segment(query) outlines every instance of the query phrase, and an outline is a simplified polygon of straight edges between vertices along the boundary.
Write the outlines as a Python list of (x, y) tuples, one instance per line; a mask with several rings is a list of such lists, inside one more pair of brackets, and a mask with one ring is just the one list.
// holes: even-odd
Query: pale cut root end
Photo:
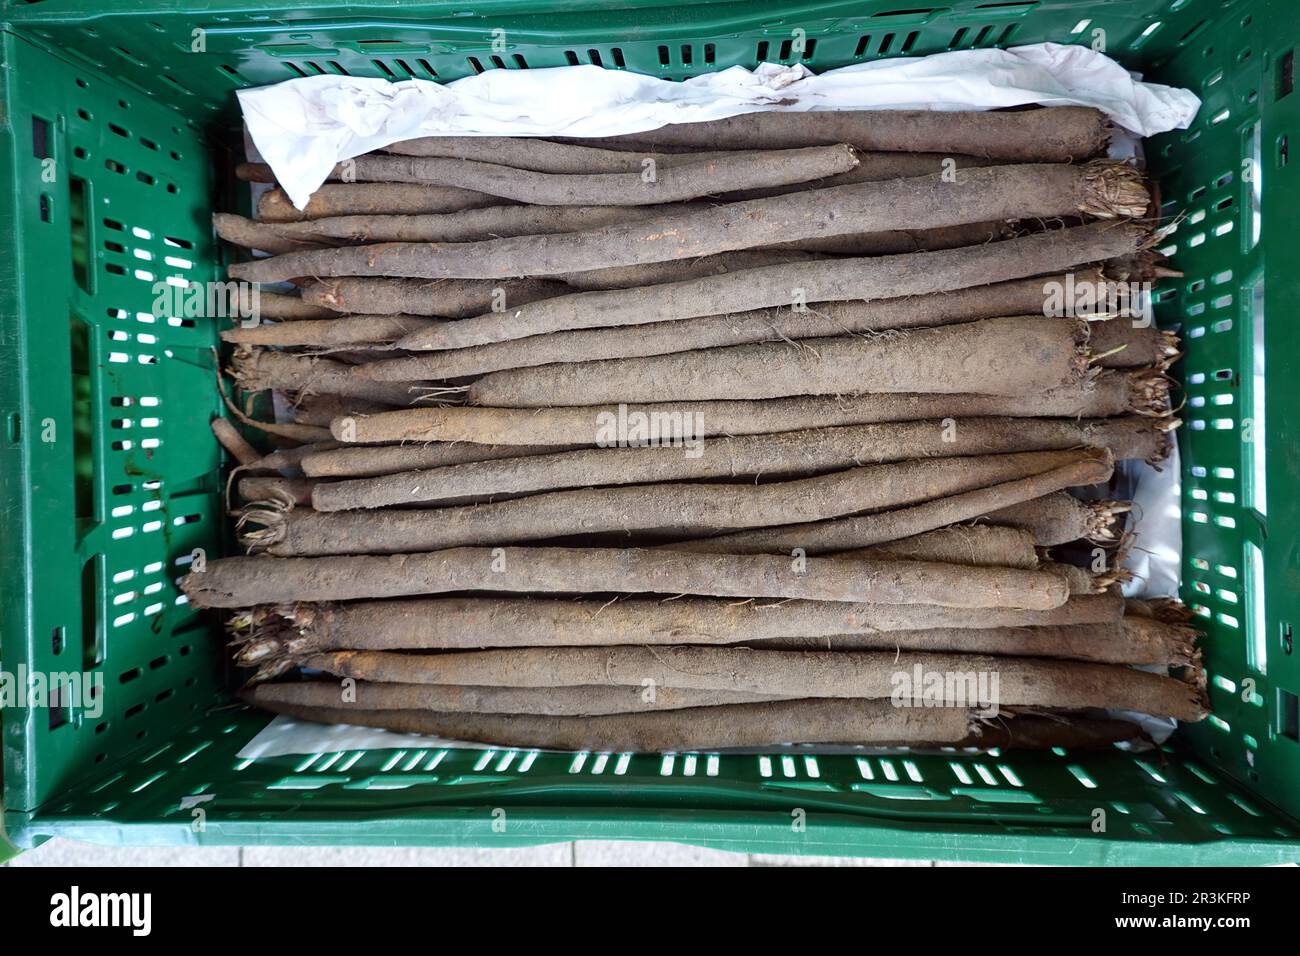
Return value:
[[(237, 512), (235, 526), (237, 540), (251, 553), (258, 553), (284, 540), (287, 535), (287, 514), (295, 508), (295, 502), (283, 492), (277, 492), (274, 497), (253, 503)], [(253, 530), (244, 530), (250, 525), (260, 526)]]
[(1083, 166), (1084, 184), (1084, 195), (1078, 206), (1079, 212), (1099, 218), (1137, 218), (1145, 215), (1150, 204), (1150, 194), (1141, 172), (1133, 166), (1108, 160), (1093, 160)]
[(1132, 501), (1097, 500), (1083, 502), (1087, 512), (1085, 538), (1091, 542), (1102, 545), (1111, 545), (1120, 542), (1124, 534), (1123, 526), (1125, 520), (1124, 516), (1132, 509)]
[(297, 667), (306, 656), (319, 650), (316, 636), (306, 630), (306, 626), (315, 615), (310, 612), (301, 615), (299, 605), (278, 605), (252, 608), (234, 615), (226, 625), (232, 633), (231, 644), (234, 651), (233, 660), (238, 667), (257, 668), (249, 684), (260, 683), (281, 675)]
[(1161, 371), (1166, 371), (1182, 356), (1181, 341), (1177, 333), (1165, 329), (1161, 334), (1161, 358), (1156, 367)]

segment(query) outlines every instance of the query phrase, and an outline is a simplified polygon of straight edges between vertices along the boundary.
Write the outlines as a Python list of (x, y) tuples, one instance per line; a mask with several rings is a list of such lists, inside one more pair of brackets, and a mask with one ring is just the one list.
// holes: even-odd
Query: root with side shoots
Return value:
[(387, 155), (362, 155), (335, 166), (331, 179), (353, 177), (360, 182), (421, 183), (465, 189), (528, 204), (552, 206), (591, 205), (633, 206), (681, 202), (723, 192), (803, 183), (851, 170), (858, 164), (855, 150), (842, 144), (781, 150), (725, 153), (698, 162), (658, 164), (648, 176), (646, 167), (628, 172), (584, 174), (554, 174), (471, 160)]
[(392, 342), (410, 333), (429, 327), (435, 320), (409, 315), (341, 315), (327, 319), (292, 321), (246, 328), (242, 327), (221, 331), (222, 340), (229, 343), (264, 346), (314, 347), (318, 348)]
[[(1085, 166), (1005, 166), (965, 171), (957, 188), (935, 176), (842, 186), (692, 210), (584, 232), (507, 238), (451, 244), (396, 243), (298, 252), (230, 266), (230, 278), (268, 282), (307, 276), (375, 275), (426, 278), (505, 278), (522, 275), (541, 276), (694, 257), (770, 244), (775, 237), (784, 242), (895, 229), (930, 229), (1003, 219), (1046, 218), (1083, 213), (1103, 218), (1143, 215), (1150, 199), (1136, 169), (1103, 161)], [(1139, 247), (1136, 226), (1134, 240), (1099, 254), (1013, 274), (985, 276), (985, 282), (1055, 271), (1071, 265), (1131, 254)], [(785, 298), (738, 307), (748, 308), (779, 304), (789, 299), (788, 286)], [(692, 314), (714, 314), (731, 310), (720, 307)], [(885, 296), (808, 296), (812, 299)]]
[[(302, 666), (358, 680), (527, 687), (594, 685), (656, 686), (763, 693), (783, 697), (842, 697), (912, 701), (932, 700), (932, 706), (978, 706), (1132, 710), (1196, 723), (1208, 714), (1204, 688), (1177, 679), (1123, 666), (1086, 662), (949, 653), (754, 650), (750, 648), (685, 646), (667, 647), (614, 646), (574, 648), (522, 648), (415, 655), (380, 651), (339, 651), (306, 656)], [(997, 674), (997, 690), (993, 700), (966, 700), (950, 675)], [(916, 674), (919, 680), (900, 694), (898, 676)], [(939, 675), (939, 692), (925, 675)]]
[(770, 695), (730, 691), (704, 691), (666, 687), (653, 689), (601, 686), (533, 688), (451, 685), (422, 685), (359, 681), (353, 688), (355, 695), (345, 702), (338, 682), (318, 680), (292, 683), (254, 685), (244, 698), (253, 705), (270, 709), (277, 704), (319, 707), (354, 707), (365, 711), (418, 710), (456, 713), (529, 714), (556, 716), (580, 716), (648, 712), (777, 700)]
[(870, 301), (816, 302), (803, 311), (783, 307), (627, 326), (566, 331), (372, 363), (360, 374), (384, 380), (444, 379), (556, 363), (649, 356), (714, 347), (773, 341), (783, 341), (941, 325), (1005, 316), (1041, 314), (1045, 285), (1067, 281), (1064, 276), (1015, 280), (925, 295)]
[[(272, 423), (262, 422), (250, 417), (232, 401), (226, 393), (222, 381), (219, 363), (215, 369), (217, 390), (229, 414), (242, 424), (281, 438), (306, 443), (330, 441), (330, 434), (328, 428), (292, 423)], [(212, 349), (214, 358), (217, 350)]]
[(969, 653), (1002, 656), (1046, 657), (1114, 664), (1192, 666), (1200, 663), (1200, 653), (1196, 648), (1199, 631), (1132, 616), (1114, 622), (1034, 627), (957, 627), (841, 635), (740, 639), (734, 642), (762, 650), (816, 651), (897, 651)]
[(277, 389), (313, 394), (337, 395), (393, 406), (408, 405), (420, 400), (427, 393), (411, 384), (374, 382), (352, 376), (348, 365), (330, 359), (298, 355), (258, 347), (238, 346), (229, 365), (231, 373), (240, 387), (249, 392)]
[(703, 553), (790, 553), (797, 547), (813, 555), (865, 548), (909, 537), (952, 524), (973, 520), (990, 511), (1038, 498), (1065, 488), (1108, 481), (1113, 471), (1113, 461), (1108, 454), (1084, 451), (1073, 462), (1039, 473), (1016, 478), (970, 491), (937, 498), (919, 505), (871, 514), (767, 529), (762, 528), (668, 544), (661, 547), (677, 551)]
[[(657, 423), (692, 423), (692, 437), (735, 436), (791, 432), (805, 429), (938, 419), (1003, 418), (1105, 418), (1138, 415), (1155, 418), (1169, 417), (1168, 379), (1148, 372), (1091, 371), (1079, 381), (1044, 393), (1028, 402), (1022, 398), (965, 394), (876, 393), (850, 396), (806, 396), (761, 400), (729, 400), (514, 409), (466, 406), (408, 409), (354, 418), (352, 436), (355, 442), (452, 442), (578, 445), (596, 443), (602, 423), (623, 423), (628, 430)], [(377, 362), (353, 372), (367, 379)]]
[(253, 551), (288, 557), (334, 554), (391, 554), (542, 540), (570, 535), (644, 530), (699, 535), (712, 531), (811, 522), (864, 511), (893, 508), (973, 490), (1076, 463), (1081, 456), (1075, 451), (1054, 451), (907, 461), (857, 467), (815, 477), (768, 483), (664, 483), (555, 491), (491, 503), (417, 510), (398, 508), (361, 511), (264, 511), (253, 504), (241, 513), (241, 524), (257, 529), (244, 532), (239, 541)]
[[(1082, 539), (1105, 545), (1118, 543), (1123, 535), (1125, 516), (1131, 509), (1132, 502), (1105, 500), (1085, 501), (1062, 491), (999, 508), (979, 517), (993, 524), (1024, 529), (1033, 534), (1036, 545), (1048, 547)], [(1078, 486), (1097, 482), (1076, 482)]]
[[(1137, 417), (1082, 422), (1053, 419), (1014, 420), (995, 418), (949, 419), (833, 427), (765, 434), (714, 438), (705, 443), (693, 431), (664, 436), (685, 448), (693, 445), (699, 452), (666, 453), (660, 445), (590, 448), (512, 460), (508, 459), (402, 472), (391, 476), (321, 484), (313, 497), (313, 508), (322, 512), (436, 503), (459, 498), (531, 493), (592, 486), (612, 486), (754, 476), (770, 480), (879, 463), (1093, 447), (1109, 450), (1116, 460), (1153, 458), (1164, 453), (1167, 437), (1149, 418)], [(364, 424), (389, 412), (373, 416), (352, 415), (335, 420), (332, 428), (337, 437), (376, 441)]]
[(731, 747), (758, 747), (792, 742), (886, 746), (917, 744), (950, 744), (972, 736), (972, 719), (965, 708), (898, 708), (885, 701), (798, 700), (743, 704), (644, 713), (578, 717), (523, 715), (459, 714), (423, 710), (367, 711), (352, 707), (317, 708), (279, 703), (265, 705), (265, 709), (307, 720), (375, 727), (406, 733), (433, 734), (447, 738), (514, 747), (615, 752), (697, 751)]
[(1143, 241), (1144, 229), (1132, 223), (1095, 223), (966, 248), (889, 256), (794, 263), (636, 289), (577, 293), (524, 305), (508, 314), (484, 315), (404, 338), (399, 347), (415, 350), (460, 348), (574, 329), (643, 325), (785, 306), (802, 298), (811, 301), (878, 300), (938, 293), (1055, 272)]
[(806, 637), (843, 640), (845, 635), (952, 628), (1040, 628), (1064, 625), (1111, 624), (1121, 621), (1126, 603), (1120, 596), (1073, 596), (1059, 607), (1045, 611), (1006, 609), (958, 609), (926, 605), (886, 605), (843, 602), (727, 600), (702, 598), (589, 600), (525, 598), (503, 596), (283, 604), (255, 602), (261, 606), (242, 609), (228, 621), (237, 664), (260, 669), (256, 680), (269, 679), (295, 667), (305, 654), (334, 650), (462, 650), (489, 647), (720, 644)]
[(806, 395), (832, 395), (874, 392), (974, 393), (1009, 396), (1030, 396), (1079, 381), (1087, 373), (1086, 323), (1063, 319), (1005, 318), (867, 337), (848, 336), (789, 343), (742, 345), (635, 359), (585, 362), (494, 372), (472, 383), (467, 396), (470, 404), (500, 407), (570, 406), (606, 403), (756, 399)]
[(1039, 567), (1039, 558), (1031, 535), (1018, 529), (989, 526), (951, 526), (868, 548), (839, 552), (830, 556), (852, 558), (890, 558), (986, 566), (1010, 567), (1031, 570)]
[(483, 207), (506, 204), (508, 200), (469, 190), (420, 184), (334, 184), (326, 183), (313, 193), (305, 209), (298, 210), (284, 191), (278, 187), (262, 194), (257, 203), (257, 219), (264, 222), (287, 222), (344, 216), (442, 214)]
[(653, 131), (579, 140), (583, 145), (632, 150), (663, 146), (696, 149), (782, 149), (794, 144), (847, 143), (859, 149), (893, 152), (933, 152), (945, 155), (961, 154), (1021, 161), (1074, 163), (1099, 154), (1109, 142), (1111, 126), (1104, 114), (1092, 107), (1052, 107), (1018, 111), (837, 110), (792, 112), (760, 111), (712, 121), (670, 124)]
[(496, 309), (512, 309), (525, 304), (568, 293), (569, 289), (561, 283), (549, 280), (521, 279), (498, 281), (470, 280), (429, 280), (390, 278), (341, 278), (316, 281), (304, 289), (303, 296), (305, 302), (335, 310), (339, 313), (375, 314), (403, 314), (457, 319), (476, 315)]
[(535, 593), (611, 592), (615, 591), (743, 597), (769, 597), (894, 604), (933, 604), (951, 607), (1052, 609), (1069, 598), (1063, 580), (1045, 572), (958, 566), (924, 562), (809, 559), (805, 574), (795, 569), (788, 557), (771, 555), (694, 555), (637, 549), (573, 549), (543, 548), (456, 548), (431, 553), (394, 556), (359, 555), (313, 558), (236, 557), (210, 561), (203, 572), (192, 572), (182, 579), (181, 586), (195, 607), (242, 607), (262, 603), (395, 597), (472, 590)]

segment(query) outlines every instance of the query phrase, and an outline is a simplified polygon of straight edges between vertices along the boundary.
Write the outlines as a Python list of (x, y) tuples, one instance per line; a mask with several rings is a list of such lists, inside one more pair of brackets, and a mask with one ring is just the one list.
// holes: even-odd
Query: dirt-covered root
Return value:
[(1039, 558), (1031, 535), (1019, 529), (993, 526), (957, 526), (943, 528), (871, 547), (833, 553), (832, 557), (918, 560), (991, 567), (999, 566), (1032, 570), (1039, 567)]
[(1077, 565), (1061, 562), (1045, 561), (1040, 564), (1040, 568), (1060, 576), (1066, 583), (1071, 594), (1095, 594), (1105, 592), (1111, 580)]
[(471, 160), (538, 172), (564, 174), (644, 172), (647, 160), (664, 167), (685, 165), (727, 158), (727, 153), (699, 152), (677, 153), (637, 153), (524, 137), (428, 136), (402, 141), (383, 147), (383, 152), (407, 156)]
[(569, 288), (558, 282), (534, 279), (487, 280), (427, 280), (378, 277), (323, 279), (306, 287), (303, 292), (303, 302), (332, 310), (337, 313), (382, 314), (403, 314), (457, 319), (508, 309), (567, 293)]
[(480, 207), (501, 205), (510, 202), (502, 198), (459, 188), (432, 186), (425, 184), (372, 184), (368, 183), (342, 184), (326, 183), (313, 193), (305, 209), (299, 210), (279, 187), (264, 192), (257, 202), (257, 219), (264, 222), (287, 222), (353, 215), (393, 215), (442, 214)]
[[(918, 505), (823, 521), (748, 530), (668, 544), (663, 547), (679, 551), (725, 553), (791, 553), (796, 547), (810, 554), (823, 554), (870, 547), (908, 537), (956, 523), (971, 521), (1015, 503), (1031, 501), (1065, 488), (1107, 482), (1113, 471), (1113, 460), (1108, 454), (1084, 449), (1063, 463), (1032, 465), (1022, 471), (968, 491), (937, 497)], [(1071, 453), (1046, 453), (1067, 456)]]
[(1044, 657), (1115, 664), (1189, 666), (1199, 663), (1198, 632), (1190, 628), (1130, 616), (1114, 622), (1034, 627), (941, 628), (873, 633), (754, 639), (742, 639), (734, 642), (759, 649), (798, 651), (898, 651), (967, 653), (1003, 656)]
[(464, 242), (506, 237), (576, 232), (629, 222), (690, 208), (690, 204), (672, 204), (652, 207), (504, 205), (465, 209), (451, 213), (350, 215), (290, 222), (260, 222), (222, 213), (218, 227), (242, 239), (298, 243), (298, 248), (336, 246), (345, 244), (391, 242)]
[(849, 336), (784, 343), (742, 345), (634, 359), (574, 363), (495, 372), (474, 381), (466, 395), (470, 404), (499, 407), (521, 407), (778, 398), (799, 395), (833, 395), (875, 392), (975, 393), (1009, 396), (1030, 396), (1079, 381), (1086, 371), (1087, 355), (1083, 322), (1028, 317), (997, 319), (869, 337)]
[(762, 111), (706, 122), (670, 124), (650, 132), (580, 140), (585, 144), (611, 149), (674, 147), (693, 149), (779, 149), (818, 143), (846, 143), (863, 150), (957, 154), (1019, 161), (1076, 162), (1098, 155), (1109, 142), (1111, 126), (1104, 114), (1095, 108), (1066, 106), (1008, 112), (831, 110), (798, 112)]
[[(522, 275), (547, 276), (641, 263), (686, 259), (783, 242), (894, 229), (929, 229), (1010, 218), (1050, 218), (1074, 214), (1083, 209), (1100, 215), (1106, 198), (1098, 194), (1091, 171), (1077, 167), (1043, 165), (994, 167), (967, 171), (959, 189), (934, 177), (861, 184), (689, 210), (583, 232), (506, 238), (463, 243), (393, 243), (298, 252), (231, 265), (230, 278), (266, 282), (313, 276), (402, 276), (420, 278), (508, 278)], [(1104, 252), (1036, 267), (992, 269), (980, 281), (898, 290), (893, 295), (913, 294), (1053, 272), (1076, 265), (1131, 254), (1150, 238), (1147, 229), (1137, 223), (1107, 223), (1117, 235)], [(1096, 223), (994, 243), (1006, 256), (1018, 256), (1057, 235), (1088, 236), (1097, 232)], [(1139, 174), (1128, 167), (1116, 166), (1131, 182), (1131, 196), (1107, 214), (1123, 216), (1145, 207), (1146, 193)], [(710, 314), (789, 302), (788, 286), (784, 298), (693, 313)], [(809, 295), (808, 300), (889, 297), (886, 292), (872, 295)], [(955, 250), (924, 254), (951, 257)]]
[(947, 153), (916, 153), (873, 151), (858, 151), (859, 165), (850, 171), (807, 183), (725, 193), (714, 197), (718, 201), (733, 202), (771, 197), (811, 189), (820, 189), (849, 184), (911, 178), (947, 172), (951, 175), (963, 170), (999, 164), (1000, 161)]
[(1076, 750), (1105, 748), (1121, 742), (1137, 740), (1144, 736), (1141, 726), (1130, 721), (1086, 715), (1035, 712), (1000, 716), (994, 719), (981, 720), (975, 731), (958, 746), (967, 747), (1034, 750), (1057, 748)]
[[(617, 425), (629, 436), (659, 434), (690, 422), (695, 437), (773, 434), (809, 429), (926, 420), (993, 418), (1025, 419), (1044, 416), (1062, 419), (1097, 419), (1137, 414), (1160, 418), (1159, 404), (1163, 399), (1167, 416), (1167, 391), (1153, 393), (1131, 380), (1141, 373), (1110, 371), (1049, 391), (1029, 402), (1022, 398), (965, 394), (875, 393), (857, 395), (803, 396), (761, 400), (728, 400), (531, 408), (524, 409), (457, 405), (408, 409), (355, 419), (352, 441), (515, 443), (574, 445), (598, 443), (603, 426)], [(353, 375), (387, 381), (404, 381), (370, 373), (379, 362), (360, 367)], [(1136, 403), (1141, 394), (1151, 399), (1141, 406)], [(1145, 436), (1143, 442), (1156, 442), (1156, 437)]]
[(721, 153), (698, 162), (658, 164), (652, 156), (645, 167), (629, 172), (562, 174), (535, 171), (473, 160), (389, 155), (363, 155), (336, 165), (332, 179), (354, 178), (365, 183), (420, 183), (465, 189), (528, 204), (554, 206), (593, 205), (633, 206), (683, 202), (721, 192), (802, 183), (851, 170), (857, 165), (856, 151), (844, 144), (771, 151)]
[[(466, 650), (492, 647), (714, 644), (754, 643), (769, 640), (849, 640), (858, 635), (942, 629), (1041, 628), (1064, 625), (1113, 624), (1121, 620), (1126, 605), (1120, 596), (1071, 596), (1063, 606), (1044, 611), (1009, 609), (958, 609), (927, 605), (890, 605), (840, 602), (731, 600), (687, 597), (665, 600), (632, 597), (615, 600), (495, 596), (277, 604), (265, 603), (233, 613), (227, 624), (238, 665), (258, 668), (266, 680), (296, 666), (305, 654), (334, 650)], [(811, 646), (792, 649), (831, 649)]]
[(399, 732), (426, 734), (498, 746), (613, 752), (693, 751), (740, 747), (761, 747), (785, 743), (807, 743), (894, 746), (953, 743), (971, 736), (973, 723), (965, 708), (898, 708), (885, 701), (798, 700), (599, 716), (559, 716), (460, 714), (421, 710), (369, 711), (345, 707), (319, 708), (279, 703), (264, 705), (265, 709), (307, 720), (382, 728)]
[(220, 332), (222, 340), (230, 343), (263, 346), (325, 348), (361, 344), (388, 343), (434, 324), (434, 320), (408, 315), (341, 315), (332, 318), (263, 324), (249, 328), (238, 327)]
[(211, 430), (214, 436), (221, 445), (240, 466), (252, 466), (261, 458), (260, 454), (227, 418), (216, 417), (210, 423)]
[(553, 278), (567, 285), (571, 291), (634, 289), (645, 286), (684, 281), (789, 263), (815, 261), (826, 257), (814, 252), (791, 248), (741, 249), (688, 260), (672, 260), (562, 274)]
[[(286, 557), (334, 554), (389, 554), (540, 541), (579, 534), (654, 532), (682, 537), (704, 535), (737, 528), (805, 527), (810, 523), (935, 500), (1071, 465), (1081, 458), (1075, 451), (1051, 451), (894, 462), (861, 466), (812, 477), (765, 483), (670, 482), (561, 490), (492, 502), (426, 509), (394, 508), (321, 512), (304, 509), (267, 513), (253, 504), (240, 515), (248, 530), (239, 540), (249, 549)], [(794, 532), (792, 549), (803, 546)], [(864, 547), (881, 541), (852, 545)], [(453, 500), (476, 496), (456, 495)]]
[(1094, 355), (1093, 364), (1106, 368), (1153, 368), (1164, 372), (1182, 355), (1179, 337), (1176, 332), (1159, 329), (1151, 325), (1138, 325), (1124, 317), (1090, 323), (1090, 346)]
[[(1035, 543), (1041, 547), (1055, 546), (1078, 540), (1085, 540), (1104, 545), (1117, 544), (1123, 536), (1127, 513), (1132, 509), (1132, 502), (1108, 500), (1083, 500), (1061, 490), (1050, 494), (995, 510), (981, 517), (991, 523), (1028, 530), (1034, 537)], [(1079, 482), (1080, 486), (1095, 482)]]
[(288, 410), (293, 421), (305, 424), (330, 426), (333, 421), (350, 414), (377, 414), (392, 410), (391, 406), (363, 399), (359, 399), (329, 394), (303, 393), (298, 395)]
[(338, 682), (316, 680), (290, 683), (262, 683), (253, 687), (246, 699), (257, 707), (270, 707), (277, 703), (316, 707), (340, 707), (379, 711), (418, 710), (454, 713), (527, 714), (558, 716), (580, 716), (650, 712), (776, 700), (769, 695), (730, 691), (604, 686), (537, 688), (449, 685), (423, 685), (377, 682), (359, 682), (344, 691)]
[(801, 250), (806, 252), (850, 256), (876, 256), (948, 249), (997, 241), (1010, 238), (1018, 234), (1015, 226), (1005, 220), (964, 224), (925, 230), (894, 230), (883, 232), (867, 232), (801, 240), (788, 243), (777, 243), (769, 248), (778, 250)]
[(317, 482), (308, 479), (275, 476), (251, 476), (239, 479), (237, 486), (239, 497), (246, 502), (263, 502), (274, 499), (281, 499), (293, 502), (296, 505), (310, 505), (311, 490)]
[(592, 685), (656, 686), (763, 693), (786, 697), (843, 697), (890, 700), (897, 706), (925, 702), (939, 706), (1132, 710), (1196, 723), (1208, 713), (1204, 689), (1174, 678), (1118, 665), (1064, 660), (934, 652), (779, 651), (737, 647), (620, 647), (526, 648), (416, 655), (379, 651), (340, 651), (308, 655), (302, 665), (341, 677), (392, 682), (537, 687)]
[(419, 401), (425, 393), (411, 384), (374, 382), (352, 376), (348, 365), (329, 359), (283, 352), (265, 348), (242, 345), (237, 347), (230, 363), (231, 374), (242, 389), (253, 392), (275, 389), (310, 394), (336, 395), (374, 402), (389, 406), (403, 406)]
[(276, 227), (280, 225), (300, 226), (301, 222), (284, 224), (262, 223), (233, 213), (213, 213), (213, 225), (218, 237), (240, 248), (260, 250), (275, 255), (291, 252), (340, 245), (340, 241), (303, 231), (293, 234)]
[(578, 446), (480, 444), (440, 442), (426, 442), (376, 447), (335, 447), (310, 453), (303, 458), (301, 465), (304, 475), (315, 478), (360, 478), (391, 474), (417, 468), (433, 468), (465, 463), (552, 453), (564, 448)]
[[(756, 435), (722, 436), (704, 440), (690, 419), (673, 419), (653, 441), (618, 445), (615, 419), (597, 420), (586, 439), (596, 447), (512, 460), (489, 461), (402, 472), (396, 475), (322, 484), (312, 505), (319, 511), (341, 511), (421, 504), (430, 505), (461, 498), (554, 491), (571, 488), (739, 478), (785, 479), (858, 466), (904, 461), (971, 457), (973, 471), (985, 465), (977, 456), (1091, 447), (1109, 449), (1117, 460), (1150, 457), (1166, 436), (1145, 417), (1079, 423), (1071, 420), (976, 418), (840, 426)], [(403, 426), (393, 430), (367, 427), (371, 421), (394, 418), (393, 411), (370, 416), (352, 413), (333, 422), (335, 436), (373, 444), (410, 438)], [(664, 453), (669, 442), (682, 449), (681, 453)]]
[[(813, 302), (803, 311), (782, 307), (629, 326), (571, 330), (372, 363), (363, 374), (386, 380), (440, 379), (479, 375), (498, 370), (568, 362), (648, 356), (715, 347), (773, 341), (785, 341), (943, 325), (996, 317), (1041, 314), (1044, 282), (1060, 280), (1023, 279), (932, 294), (874, 301)], [(1043, 414), (1104, 416), (1125, 410), (1122, 392), (1111, 410), (1066, 407), (1054, 412), (1061, 399), (1048, 395)], [(1091, 373), (1098, 383), (1097, 395), (1108, 392), (1106, 374), (1095, 368)]]
[[(1015, 280), (1043, 272), (1056, 272), (1138, 240), (1143, 228), (1134, 224), (1094, 223), (981, 245), (933, 252), (850, 259), (826, 259), (777, 265), (636, 289), (579, 292), (525, 305), (507, 315), (481, 315), (447, 328), (405, 338), (400, 346), (414, 350), (461, 348), (568, 330), (645, 325), (756, 310), (788, 307), (807, 320), (802, 303), (885, 300), (930, 295)], [(942, 324), (915, 317), (908, 326)], [(273, 260), (258, 260), (257, 267)], [(1007, 314), (1001, 307), (994, 315)]]
[(305, 302), (299, 294), (290, 294), (271, 292), (260, 288), (241, 286), (239, 290), (239, 316), (261, 320), (270, 319), (278, 322), (332, 318), (336, 314), (332, 311)]
[(182, 579), (182, 587), (195, 607), (242, 607), (267, 603), (395, 597), (466, 591), (559, 594), (612, 592), (737, 597), (768, 597), (893, 604), (933, 604), (949, 607), (1052, 609), (1070, 597), (1063, 581), (1045, 572), (957, 566), (936, 563), (813, 558), (797, 564), (780, 555), (713, 555), (634, 549), (508, 548), (454, 548), (431, 553), (386, 556), (358, 555), (306, 558), (221, 558)]
[(1126, 599), (1126, 614), (1174, 625), (1187, 625), (1195, 619), (1193, 611), (1176, 598), (1157, 598), (1153, 599)]

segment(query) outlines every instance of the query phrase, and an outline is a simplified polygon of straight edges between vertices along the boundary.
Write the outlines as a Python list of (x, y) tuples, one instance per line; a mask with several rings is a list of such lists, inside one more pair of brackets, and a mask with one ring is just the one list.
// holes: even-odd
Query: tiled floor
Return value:
[(220, 847), (214, 848), (101, 847), (64, 840), (53, 840), (12, 860), (9, 867), (69, 866), (104, 867), (133, 866), (621, 866), (934, 866), (932, 862), (806, 857), (735, 853), (670, 843), (643, 843), (592, 841), (519, 849), (484, 850), (441, 848), (402, 849), (384, 848)]

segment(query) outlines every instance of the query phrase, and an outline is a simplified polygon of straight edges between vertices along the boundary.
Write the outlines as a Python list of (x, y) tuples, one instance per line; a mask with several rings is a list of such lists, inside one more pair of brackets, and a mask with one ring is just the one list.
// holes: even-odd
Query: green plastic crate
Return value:
[[(527, 0), (352, 3), (6, 0), (0, 45), (4, 61), (0, 280), (0, 657), (6, 670), (103, 670), (103, 715), (10, 707), (3, 712), (4, 827), (19, 848), (56, 835), (104, 843), (244, 843), (516, 846), (582, 838), (676, 840), (735, 850), (1058, 863), (1262, 863), (1300, 858), (1299, 668), (1291, 634), (1300, 617), (1297, 547), (1300, 506), (1289, 482), (1300, 464), (1300, 393), (1286, 369), (1299, 355), (1300, 246), (1283, 234), (1300, 209), (1288, 134), (1300, 130), (1300, 96), (1291, 91), (1297, 14), (1286, 0), (1152, 0), (1145, 2), (838, 0), (699, 4), (570, 0), (559, 13)], [(209, 227), (217, 170), (236, 139), (234, 89), (320, 73), (451, 80), (479, 71), (591, 63), (679, 80), (706, 71), (797, 57), (817, 71), (874, 58), (1040, 41), (1096, 43), (1152, 80), (1193, 88), (1206, 101), (1195, 126), (1149, 144), (1167, 216), (1185, 216), (1169, 243), (1184, 278), (1165, 282), (1157, 315), (1186, 333), (1187, 424), (1181, 433), (1185, 598), (1202, 616), (1215, 717), (1140, 760), (1123, 754), (1010, 753), (873, 756), (539, 754), (509, 750), (347, 752), (242, 762), (234, 754), (268, 718), (230, 704), (221, 635), (177, 598), (178, 559), (196, 547), (221, 551), (219, 454), (206, 425), (221, 408), (213, 387), (212, 323), (148, 322), (154, 277), (216, 278), (222, 264)]]

